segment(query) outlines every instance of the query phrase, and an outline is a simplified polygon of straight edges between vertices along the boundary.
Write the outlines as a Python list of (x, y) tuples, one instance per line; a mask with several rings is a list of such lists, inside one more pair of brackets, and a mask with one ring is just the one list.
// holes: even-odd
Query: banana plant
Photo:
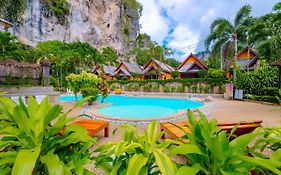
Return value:
[(206, 174), (227, 175), (234, 174), (241, 175), (250, 174), (250, 171), (257, 167), (261, 167), (271, 171), (272, 173), (281, 174), (280, 168), (281, 164), (280, 157), (281, 159), (280, 151), (275, 153), (271, 158), (262, 158), (252, 153), (257, 150), (248, 149), (249, 144), (258, 136), (260, 136), (264, 133), (258, 131), (238, 137), (231, 141), (229, 140), (230, 136), (224, 131), (220, 131), (215, 120), (209, 122), (203, 114), (199, 112), (200, 119), (196, 121), (196, 119), (191, 111), (188, 112), (188, 117), (190, 125), (186, 126), (190, 129), (191, 133), (186, 133), (186, 137), (191, 141), (189, 143), (180, 145), (175, 147), (170, 150), (169, 155), (183, 155), (187, 157), (189, 163), (179, 165), (179, 171), (183, 174), (195, 175), (196, 174)]
[(163, 133), (162, 132), (158, 133), (158, 129), (157, 122), (151, 122), (148, 127), (144, 134), (139, 134), (134, 126), (126, 125), (121, 126), (121, 128), (126, 130), (122, 136), (123, 140), (118, 142), (111, 142), (101, 146), (94, 151), (100, 154), (94, 158), (96, 167), (103, 170), (107, 174), (113, 175), (118, 174), (131, 175), (148, 174), (152, 175), (162, 173), (160, 174), (166, 175), (175, 174), (176, 170), (177, 170), (176, 165), (163, 151), (167, 149), (175, 144), (183, 144), (180, 142), (167, 139), (162, 142), (159, 141)]
[[(96, 141), (96, 139), (89, 136), (87, 130), (80, 126), (68, 125), (67, 124), (72, 121), (77, 117), (70, 118), (68, 115), (72, 110), (62, 113), (62, 107), (58, 105), (53, 105), (48, 101), (48, 97), (44, 98), (40, 105), (39, 105), (33, 97), (29, 97), (27, 107), (20, 98), (19, 103), (18, 104), (6, 97), (0, 97), (0, 104), (0, 174), (25, 175), (36, 174), (54, 174), (58, 175), (77, 174), (94, 174), (85, 169), (85, 165), (91, 164), (91, 155), (88, 150)], [(88, 99), (84, 99), (76, 103), (75, 108), (80, 106)], [(60, 134), (62, 130), (64, 130), (64, 134)]]

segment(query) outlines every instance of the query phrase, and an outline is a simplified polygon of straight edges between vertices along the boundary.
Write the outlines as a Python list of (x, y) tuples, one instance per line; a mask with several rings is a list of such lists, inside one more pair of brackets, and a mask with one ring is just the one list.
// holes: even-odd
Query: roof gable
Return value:
[(240, 60), (245, 59), (249, 59), (253, 58), (257, 56), (257, 53), (252, 49), (248, 47), (244, 48), (237, 56), (237, 59)]
[[(180, 65), (177, 69), (178, 70), (180, 70), (184, 65), (188, 64), (192, 64), (196, 62), (203, 68), (201, 69), (208, 69), (206, 65), (199, 59), (194, 55), (192, 53), (188, 56), (187, 57)], [(194, 59), (194, 61), (189, 61), (192, 59)]]
[(150, 70), (148, 66), (152, 63), (153, 65), (151, 66), (155, 65), (154, 68), (162, 69), (163, 71), (171, 73), (170, 72), (174, 71), (174, 69), (170, 66), (164, 63), (159, 61), (159, 60), (154, 59), (150, 59), (148, 63), (145, 65), (144, 69), (144, 73), (146, 73)]

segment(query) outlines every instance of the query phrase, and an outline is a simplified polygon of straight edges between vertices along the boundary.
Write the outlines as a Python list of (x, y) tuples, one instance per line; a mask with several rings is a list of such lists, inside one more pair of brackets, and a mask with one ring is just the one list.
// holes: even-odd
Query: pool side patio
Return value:
[[(281, 126), (281, 114), (280, 110), (276, 110), (281, 107), (278, 105), (274, 105), (264, 104), (252, 102), (242, 101), (226, 100), (222, 98), (215, 98), (216, 105), (215, 109), (211, 111), (208, 117), (210, 119), (214, 118), (220, 122), (237, 122), (244, 121), (263, 120), (262, 126), (266, 127)], [(112, 136), (112, 131), (120, 125), (110, 123), (110, 136), (107, 138), (103, 137), (103, 132), (99, 133), (98, 137), (99, 139), (99, 143), (105, 143), (109, 141), (117, 141), (121, 139), (121, 135), (118, 131), (116, 136)], [(65, 111), (69, 109), (74, 105), (70, 102), (65, 103), (57, 102), (63, 106)], [(71, 116), (79, 115), (83, 109), (82, 107), (72, 111), (70, 115)], [(143, 132), (146, 128), (146, 126), (137, 126), (139, 132)]]

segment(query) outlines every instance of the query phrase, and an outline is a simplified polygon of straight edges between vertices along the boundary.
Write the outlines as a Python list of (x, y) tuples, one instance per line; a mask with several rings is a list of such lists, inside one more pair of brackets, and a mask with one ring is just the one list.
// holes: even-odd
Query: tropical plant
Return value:
[[(279, 174), (281, 173), (280, 169), (281, 165), (280, 160), (281, 157), (280, 150), (273, 153), (270, 157), (266, 158), (255, 155), (259, 152), (255, 149), (248, 148), (249, 144), (258, 136), (262, 136), (263, 132), (254, 132), (240, 136), (230, 141), (232, 134), (228, 135), (225, 131), (220, 131), (215, 120), (208, 121), (206, 117), (199, 111), (198, 112), (200, 117), (198, 121), (190, 110), (188, 114), (189, 125), (184, 126), (191, 131), (187, 133), (184, 129), (185, 135), (182, 137), (189, 140), (189, 143), (180, 145), (175, 147), (170, 150), (169, 155), (181, 155), (186, 156), (188, 160), (186, 164), (179, 164), (178, 167), (181, 174), (187, 174), (191, 175), (200, 174), (228, 175), (233, 174), (250, 174), (250, 171), (257, 167), (261, 167), (274, 173)], [(232, 131), (233, 134), (235, 128)]]
[[(71, 174), (93, 174), (84, 167), (91, 162), (90, 158), (91, 154), (88, 150), (96, 141), (96, 139), (89, 136), (87, 131), (83, 127), (75, 125), (68, 125), (68, 123), (76, 119), (76, 117), (70, 118), (68, 116), (72, 109), (66, 112), (62, 112), (62, 107), (58, 105), (53, 105), (48, 101), (48, 97), (44, 98), (40, 105), (39, 105), (33, 97), (29, 97), (27, 107), (20, 98), (19, 104), (6, 97), (0, 97), (0, 136), (1, 134), (0, 143), (0, 174), (20, 174), (29, 175), (33, 174), (37, 175), (42, 174), (56, 174), (60, 175)], [(85, 99), (76, 103), (75, 108), (80, 106), (88, 99)]]
[(250, 94), (259, 95), (264, 92), (265, 87), (266, 88), (273, 87), (277, 87), (278, 77), (277, 69), (269, 65), (263, 61), (262, 61), (260, 65), (260, 68), (255, 72), (238, 72), (237, 76), (238, 78), (236, 83), (235, 81), (235, 84), (236, 88), (243, 89), (246, 93)]
[(100, 84), (99, 88), (102, 98), (101, 102), (103, 103), (105, 98), (109, 95), (110, 91), (109, 90), (108, 84), (106, 78), (106, 76), (103, 72), (100, 76), (100, 77), (102, 80)]
[(102, 52), (101, 57), (105, 60), (106, 64), (110, 65), (114, 65), (118, 63), (118, 56), (116, 51), (111, 47), (106, 47), (102, 49)]
[(254, 18), (250, 16), (251, 10), (251, 6), (249, 5), (243, 5), (237, 13), (233, 23), (231, 22), (227, 19), (223, 18), (219, 18), (214, 21), (211, 25), (210, 29), (211, 33), (210, 34), (205, 41), (205, 45), (207, 49), (211, 48), (212, 53), (221, 53), (221, 62), (223, 66), (227, 68), (228, 65), (230, 64), (231, 60), (227, 60), (227, 57), (230, 56), (231, 51), (235, 50), (234, 51), (234, 55), (237, 56), (238, 48), (238, 42), (242, 44), (247, 44), (247, 40), (246, 42), (247, 37), (247, 33), (250, 27), (253, 23), (254, 22)]
[(193, 93), (197, 93), (198, 87), (197, 83), (196, 85), (191, 85), (192, 94)]
[(209, 69), (207, 75), (208, 78), (224, 78), (225, 76), (225, 74), (223, 70), (217, 69)]
[(179, 71), (172, 71), (171, 74), (173, 78), (174, 79), (178, 78), (179, 74), (180, 75)]
[(85, 72), (87, 71), (82, 71), (82, 73), (80, 74), (71, 74), (66, 77), (66, 80), (68, 84), (68, 88), (74, 93), (76, 100), (77, 98), (77, 94), (82, 91), (80, 90), (83, 88), (93, 88), (98, 89), (102, 81), (102, 79), (98, 77), (97, 76), (97, 75), (90, 73)]
[(174, 174), (176, 171), (176, 166), (168, 156), (163, 153), (163, 151), (173, 144), (181, 144), (181, 143), (167, 139), (161, 142), (160, 143), (160, 138), (163, 133), (157, 133), (157, 122), (154, 121), (149, 124), (147, 129), (144, 134), (138, 134), (136, 127), (129, 125), (124, 125), (119, 128), (127, 129), (122, 135), (122, 140), (117, 142), (110, 142), (97, 148), (95, 152), (99, 153), (98, 156), (94, 158), (96, 167), (103, 170), (107, 174), (125, 174), (129, 175), (148, 174), (158, 174), (160, 173), (164, 175)]
[(18, 19), (20, 19), (25, 10), (27, 6), (27, 0), (1, 0), (0, 3), (0, 15), (1, 17), (6, 19), (12, 22), (12, 23), (17, 22)]
[(114, 77), (118, 80), (120, 80), (121, 79), (121, 75), (119, 74), (114, 74)]
[(97, 88), (89, 87), (83, 87), (85, 88), (81, 88), (80, 91), (83, 97), (84, 98), (89, 97), (88, 100), (87, 99), (89, 105), (92, 105), (94, 101), (95, 102), (97, 100), (98, 96), (99, 95), (101, 91)]

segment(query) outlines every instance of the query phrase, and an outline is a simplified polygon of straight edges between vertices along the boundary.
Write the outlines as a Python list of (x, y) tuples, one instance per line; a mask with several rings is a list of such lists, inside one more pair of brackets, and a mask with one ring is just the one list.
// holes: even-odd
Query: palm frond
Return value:
[(247, 5), (242, 6), (236, 15), (234, 22), (234, 26), (236, 27), (240, 25), (243, 21), (244, 20), (249, 17), (250, 17), (251, 10), (251, 6), (249, 4), (245, 4)]

